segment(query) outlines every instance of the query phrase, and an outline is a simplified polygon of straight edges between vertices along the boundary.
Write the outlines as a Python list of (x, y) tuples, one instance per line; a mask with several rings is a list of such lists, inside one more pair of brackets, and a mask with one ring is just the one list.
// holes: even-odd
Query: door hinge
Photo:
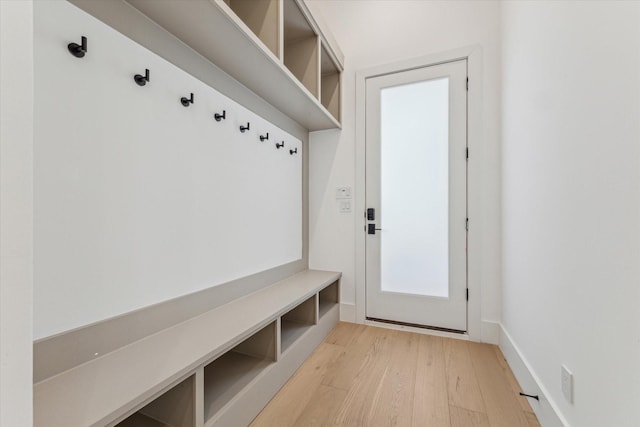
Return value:
[(466, 229), (468, 232), (469, 228), (469, 220), (470, 219), (466, 218)]
[(469, 158), (469, 149), (467, 146), (466, 151), (466, 160), (470, 159)]
[(469, 79), (467, 76), (466, 81), (466, 89), (468, 92), (469, 88)]
[(466, 288), (466, 300), (469, 301), (469, 290), (470, 289)]

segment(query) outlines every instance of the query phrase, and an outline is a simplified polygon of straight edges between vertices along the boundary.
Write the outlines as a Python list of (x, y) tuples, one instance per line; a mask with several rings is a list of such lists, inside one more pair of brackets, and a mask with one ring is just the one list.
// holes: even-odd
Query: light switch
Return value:
[(352, 210), (351, 205), (351, 201), (349, 200), (343, 200), (339, 202), (339, 209), (341, 213), (350, 213)]
[(351, 199), (351, 187), (347, 186), (343, 187), (337, 187), (336, 192), (336, 199)]

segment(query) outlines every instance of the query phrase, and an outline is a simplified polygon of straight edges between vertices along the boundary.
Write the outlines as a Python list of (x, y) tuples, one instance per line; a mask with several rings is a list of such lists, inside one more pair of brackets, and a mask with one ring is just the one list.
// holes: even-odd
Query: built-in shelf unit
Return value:
[(290, 277), (127, 345), (34, 384), (34, 427), (63, 427), (106, 426), (129, 427), (222, 427), (248, 425), (339, 321), (339, 306), (338, 302), (340, 273), (323, 271), (305, 270)]
[(125, 0), (130, 4), (285, 114), (311, 131), (341, 127), (341, 75), (343, 68), (343, 56), (327, 30), (310, 12), (303, 0), (193, 0), (186, 2), (146, 0)]

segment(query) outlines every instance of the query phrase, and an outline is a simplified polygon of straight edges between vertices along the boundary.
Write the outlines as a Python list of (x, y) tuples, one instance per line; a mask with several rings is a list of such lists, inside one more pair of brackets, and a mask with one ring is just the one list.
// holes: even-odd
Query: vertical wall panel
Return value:
[[(36, 16), (36, 31), (35, 240), (35, 336), (41, 338), (291, 262), (302, 259), (302, 142), (66, 2), (43, 2)], [(68, 53), (66, 45), (84, 35), (88, 37), (88, 53), (82, 60)], [(151, 82), (142, 88), (133, 82), (133, 74), (144, 73), (145, 67), (151, 70)], [(195, 104), (184, 108), (179, 99), (194, 92)], [(217, 123), (212, 115), (225, 109), (228, 119)], [(241, 134), (238, 126), (251, 122), (251, 130)], [(269, 140), (261, 143), (259, 136), (269, 132)], [(285, 142), (284, 149), (276, 149), (275, 142)], [(292, 148), (299, 152), (290, 156)]]

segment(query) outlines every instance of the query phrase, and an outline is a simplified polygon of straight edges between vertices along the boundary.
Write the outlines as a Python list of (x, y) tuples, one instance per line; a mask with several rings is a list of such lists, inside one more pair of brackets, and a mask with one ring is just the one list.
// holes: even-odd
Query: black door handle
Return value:
[(380, 231), (382, 230), (381, 228), (377, 228), (376, 229), (375, 224), (368, 224), (368, 234), (375, 234), (376, 230)]

